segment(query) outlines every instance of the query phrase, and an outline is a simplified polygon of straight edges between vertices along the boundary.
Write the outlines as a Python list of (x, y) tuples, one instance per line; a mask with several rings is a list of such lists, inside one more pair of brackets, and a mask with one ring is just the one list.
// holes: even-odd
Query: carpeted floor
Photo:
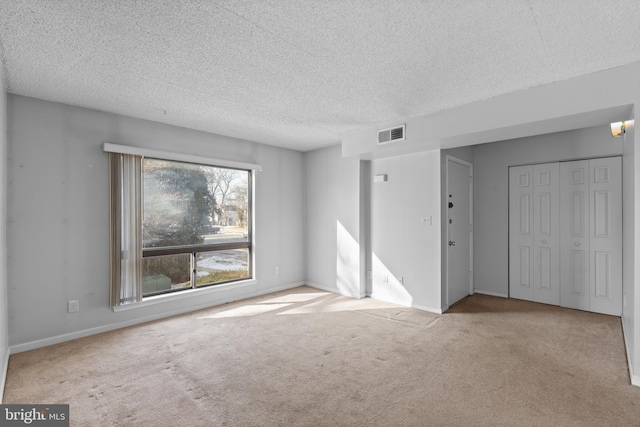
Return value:
[(630, 385), (619, 318), (516, 300), (477, 295), (466, 298), (441, 316), (370, 299), (355, 300), (306, 287), (290, 290), (10, 356), (4, 403), (70, 403), (71, 426), (397, 426), (640, 426), (640, 388)]

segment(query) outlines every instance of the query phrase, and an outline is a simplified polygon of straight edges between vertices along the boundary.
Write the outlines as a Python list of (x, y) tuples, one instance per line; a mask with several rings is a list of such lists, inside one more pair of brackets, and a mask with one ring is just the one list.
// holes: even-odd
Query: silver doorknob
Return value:
[(449, 246), (455, 246), (455, 241), (449, 241)]
[(575, 242), (575, 246), (579, 246), (582, 244), (579, 242)]
[(542, 240), (542, 244), (546, 244), (548, 242), (546, 240)]

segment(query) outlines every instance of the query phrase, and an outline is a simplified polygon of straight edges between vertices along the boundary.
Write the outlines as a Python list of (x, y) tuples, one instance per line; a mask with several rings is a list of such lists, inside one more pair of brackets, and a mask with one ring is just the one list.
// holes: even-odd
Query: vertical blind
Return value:
[(110, 262), (111, 266), (110, 287), (110, 303), (112, 307), (142, 301), (142, 244), (140, 236), (142, 235), (142, 180), (141, 169), (142, 157), (136, 155), (116, 153), (109, 153), (110, 183)]

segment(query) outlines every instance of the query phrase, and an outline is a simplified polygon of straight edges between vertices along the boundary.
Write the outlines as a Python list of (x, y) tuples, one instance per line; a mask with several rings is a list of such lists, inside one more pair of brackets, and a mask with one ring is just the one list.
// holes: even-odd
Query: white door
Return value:
[(533, 205), (533, 166), (509, 167), (509, 184), (510, 188), (509, 203), (509, 293), (511, 297), (520, 299), (533, 300), (533, 231), (532, 227)]
[(533, 195), (533, 301), (550, 304), (559, 305), (560, 301), (560, 258), (559, 254), (560, 248), (559, 225), (559, 163), (554, 163), (533, 165), (533, 176), (534, 180)]
[(510, 255), (510, 297), (558, 305), (560, 300), (559, 223), (559, 189), (558, 185), (559, 171), (558, 163), (549, 163), (530, 166), (511, 167), (509, 171), (510, 198), (509, 203)]
[(590, 285), (589, 281), (590, 273), (590, 241), (589, 237), (590, 221), (589, 163), (588, 159), (583, 161), (563, 162), (560, 167), (561, 193), (562, 193), (560, 209), (562, 213), (560, 220), (561, 236), (561, 305), (565, 307), (584, 310), (590, 310)]
[(471, 293), (472, 264), (471, 249), (472, 218), (471, 213), (471, 165), (448, 156), (447, 161), (447, 213), (448, 242), (447, 263), (447, 302), (450, 306)]
[(510, 237), (509, 286), (511, 297), (620, 316), (622, 308), (622, 180), (620, 157), (605, 158), (510, 168), (509, 233)]
[(610, 158), (594, 159), (589, 161), (590, 175), (590, 229), (590, 254), (591, 258), (590, 273), (590, 311), (606, 314), (620, 316), (622, 312), (622, 183), (621, 160), (620, 156)]

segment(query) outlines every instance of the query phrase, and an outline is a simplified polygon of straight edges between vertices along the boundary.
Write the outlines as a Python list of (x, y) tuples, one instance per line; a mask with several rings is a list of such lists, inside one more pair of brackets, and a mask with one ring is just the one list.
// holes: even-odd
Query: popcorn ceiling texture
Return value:
[(327, 1), (238, 0), (217, 2), (185, 0), (166, 1), (94, 0), (72, 1), (0, 0), (0, 53), (6, 73), (5, 87), (12, 93), (106, 111), (305, 151), (339, 143), (343, 135), (357, 130), (449, 108), (506, 93), (640, 61), (640, 3), (636, 0), (572, 0), (410, 1), (392, 2), (377, 0)]

